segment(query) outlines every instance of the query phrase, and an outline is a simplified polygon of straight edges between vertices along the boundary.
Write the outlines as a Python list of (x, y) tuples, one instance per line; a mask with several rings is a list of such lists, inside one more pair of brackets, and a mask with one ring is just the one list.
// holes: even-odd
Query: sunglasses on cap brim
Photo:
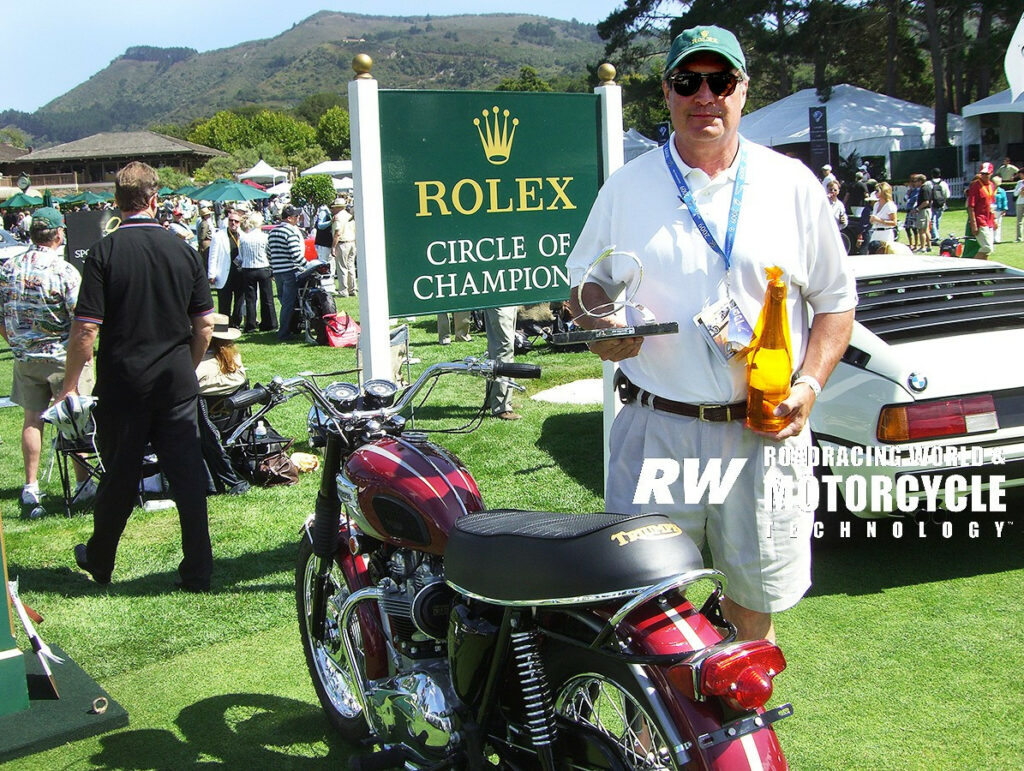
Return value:
[(728, 96), (733, 93), (739, 80), (738, 76), (731, 72), (725, 71), (707, 73), (689, 72), (685, 71), (676, 73), (668, 78), (668, 81), (676, 93), (681, 96), (692, 96), (700, 89), (702, 81), (706, 81), (712, 93), (718, 96)]

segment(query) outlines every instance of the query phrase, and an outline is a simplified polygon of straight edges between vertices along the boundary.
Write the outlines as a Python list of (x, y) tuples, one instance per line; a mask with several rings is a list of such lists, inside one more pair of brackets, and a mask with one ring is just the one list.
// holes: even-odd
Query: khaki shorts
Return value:
[[(725, 573), (728, 581), (726, 595), (744, 608), (765, 613), (777, 612), (796, 605), (811, 583), (811, 532), (815, 515), (792, 505), (778, 512), (765, 506), (767, 474), (778, 475), (792, 487), (814, 474), (808, 465), (763, 465), (764, 446), (806, 450), (811, 443), (808, 429), (778, 444), (744, 429), (742, 421), (712, 424), (632, 404), (623, 406), (613, 424), (610, 439), (611, 450), (606, 495), (607, 510), (622, 513), (661, 513), (671, 518), (701, 549), (707, 544), (715, 568)], [(698, 501), (687, 501), (686, 487), (698, 482), (683, 472), (668, 488), (672, 500), (659, 503), (651, 497), (637, 504), (634, 497), (644, 460), (673, 459), (681, 466), (688, 460), (697, 462), (700, 473), (706, 472), (709, 461), (720, 462), (722, 474), (731, 460), (747, 460), (728, 495), (720, 502), (712, 502), (707, 490)], [(719, 477), (720, 471), (712, 468), (710, 476)]]
[(994, 242), (994, 229), (990, 227), (979, 227), (976, 236), (979, 246), (978, 255), (985, 255), (981, 259), (984, 259), (993, 252)]
[[(33, 359), (14, 362), (11, 401), (30, 412), (42, 412), (62, 390), (65, 372), (65, 362), (51, 359)], [(91, 395), (95, 379), (91, 360), (85, 366), (80, 377), (78, 392), (83, 395)]]

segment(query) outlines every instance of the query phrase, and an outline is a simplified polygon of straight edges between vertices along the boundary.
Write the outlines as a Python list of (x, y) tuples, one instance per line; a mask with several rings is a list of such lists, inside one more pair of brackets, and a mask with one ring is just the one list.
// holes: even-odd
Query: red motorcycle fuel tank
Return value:
[(401, 437), (385, 437), (357, 449), (345, 463), (344, 474), (356, 486), (360, 512), (352, 512), (358, 526), (369, 535), (391, 544), (439, 555), (443, 554), (449, 531), (457, 518), (484, 508), (476, 481), (459, 459), (448, 451), (424, 439)]

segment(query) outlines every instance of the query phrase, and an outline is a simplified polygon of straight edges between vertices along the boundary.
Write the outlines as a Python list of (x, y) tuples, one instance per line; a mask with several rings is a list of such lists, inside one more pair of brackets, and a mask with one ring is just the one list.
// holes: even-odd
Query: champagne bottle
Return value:
[(792, 354), (786, 305), (787, 288), (781, 277), (783, 270), (776, 266), (765, 269), (768, 280), (764, 303), (755, 330), (755, 342), (748, 355), (748, 396), (746, 426), (752, 429), (765, 432), (778, 432), (791, 421), (792, 415), (777, 417), (773, 414), (776, 406), (788, 397), (793, 368), (792, 363)]

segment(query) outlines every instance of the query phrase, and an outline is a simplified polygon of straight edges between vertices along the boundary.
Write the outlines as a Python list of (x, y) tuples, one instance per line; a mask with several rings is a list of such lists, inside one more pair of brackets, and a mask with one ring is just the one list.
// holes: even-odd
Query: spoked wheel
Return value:
[[(363, 738), (369, 733), (357, 696), (356, 686), (345, 656), (339, 623), (341, 606), (350, 593), (342, 571), (334, 562), (326, 584), (324, 639), (320, 641), (313, 638), (312, 598), (317, 563), (309, 538), (304, 536), (301, 541), (296, 572), (296, 598), (299, 624), (307, 665), (319, 700), (331, 723), (345, 738), (352, 740)], [(350, 622), (350, 633), (353, 637), (356, 656), (360, 656), (362, 649), (362, 638), (357, 618), (354, 614)]]
[(675, 769), (669, 750), (669, 745), (657, 723), (648, 710), (628, 689), (606, 675), (594, 673), (574, 675), (564, 683), (558, 692), (555, 703), (556, 712), (567, 720), (600, 732), (615, 745), (627, 767), (633, 769)]

